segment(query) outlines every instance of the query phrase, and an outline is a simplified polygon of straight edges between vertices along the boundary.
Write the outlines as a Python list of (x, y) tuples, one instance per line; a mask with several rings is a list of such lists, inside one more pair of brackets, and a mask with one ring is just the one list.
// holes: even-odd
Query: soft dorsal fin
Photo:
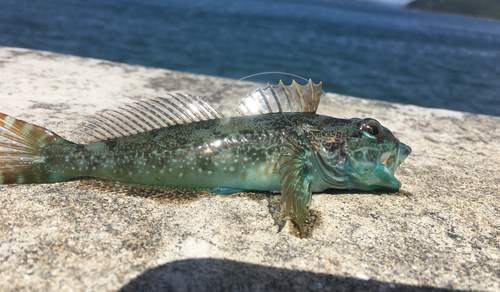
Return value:
[(171, 95), (171, 100), (160, 97), (145, 101), (138, 102), (122, 107), (117, 110), (112, 110), (98, 114), (83, 123), (80, 128), (84, 142), (93, 143), (141, 133), (174, 125), (189, 123), (212, 119), (223, 118), (223, 114), (214, 106), (201, 98), (186, 94)]
[(235, 109), (233, 115), (238, 116), (259, 115), (272, 113), (295, 112), (316, 112), (319, 102), (320, 102), (322, 83), (314, 84), (311, 79), (306, 85), (299, 85), (294, 79), (291, 85), (286, 87), (280, 79), (279, 85), (271, 85), (268, 83), (267, 87), (263, 89), (259, 88), (253, 92), (249, 92), (241, 101), (239, 105)]

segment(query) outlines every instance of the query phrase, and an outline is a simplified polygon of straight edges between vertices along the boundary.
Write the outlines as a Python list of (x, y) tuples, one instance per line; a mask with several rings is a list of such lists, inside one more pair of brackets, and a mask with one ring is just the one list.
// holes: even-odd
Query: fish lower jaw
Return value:
[(368, 172), (358, 176), (358, 182), (353, 182), (353, 188), (361, 189), (366, 190), (372, 190), (383, 189), (398, 190), (401, 186), (401, 182), (394, 177), (394, 172), (383, 165), (378, 165), (374, 171)]
[(390, 189), (399, 189), (401, 186), (401, 182), (397, 179), (395, 178), (393, 170), (385, 165), (378, 165), (376, 170), (375, 170), (374, 174), (378, 179), (381, 185), (382, 185)]

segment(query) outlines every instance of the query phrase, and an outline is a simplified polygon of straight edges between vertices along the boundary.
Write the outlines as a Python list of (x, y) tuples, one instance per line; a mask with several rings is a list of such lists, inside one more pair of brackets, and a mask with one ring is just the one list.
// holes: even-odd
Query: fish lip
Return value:
[(393, 164), (393, 169), (389, 169), (392, 174), (387, 180), (388, 184), (387, 184), (389, 188), (398, 190), (397, 189), (401, 188), (402, 184), (399, 180), (394, 177), (395, 172), (397, 169), (408, 156), (411, 152), (412, 151), (410, 147), (403, 143), (399, 142), (398, 145), (397, 151), (393, 151), (393, 153), (396, 152), (396, 160), (394, 166)]
[(401, 188), (402, 184), (398, 179), (393, 176), (388, 176), (386, 179), (382, 180), (381, 181), (384, 186), (384, 188), (388, 189), (397, 190)]
[(399, 142), (398, 149), (397, 164), (396, 162), (395, 169), (400, 166), (405, 159), (411, 154), (412, 150), (410, 147), (405, 144), (401, 142)]

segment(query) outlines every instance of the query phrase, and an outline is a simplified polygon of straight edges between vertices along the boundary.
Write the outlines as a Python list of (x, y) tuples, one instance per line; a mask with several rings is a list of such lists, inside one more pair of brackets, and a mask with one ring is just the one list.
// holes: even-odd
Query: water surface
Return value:
[[(0, 45), (30, 48), (196, 73), (236, 78), (264, 71), (285, 71), (311, 78), (316, 82), (323, 81), (325, 91), (373, 99), (466, 111), (500, 116), (500, 22), (496, 22), (428, 13), (404, 11), (397, 7), (353, 4), (342, 4), (317, 1), (245, 0), (186, 0), (182, 1), (152, 0), (147, 1), (121, 0), (96, 1), (38, 0), (25, 1), (0, 0)], [(266, 81), (270, 78), (260, 78), (253, 81)]]

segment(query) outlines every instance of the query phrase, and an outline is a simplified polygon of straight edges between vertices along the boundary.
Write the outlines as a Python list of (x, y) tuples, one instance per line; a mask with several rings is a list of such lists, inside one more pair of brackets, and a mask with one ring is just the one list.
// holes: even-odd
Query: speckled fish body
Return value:
[(54, 145), (46, 155), (52, 157), (51, 172), (68, 176), (81, 175), (111, 181), (143, 185), (194, 188), (225, 188), (280, 191), (280, 180), (278, 164), (279, 157), (280, 135), (282, 131), (293, 131), (292, 123), (304, 120), (304, 116), (292, 114), (287, 115), (256, 116), (223, 118), (173, 126), (135, 135), (87, 145)]
[(45, 166), (47, 171), (55, 175), (52, 179), (79, 176), (93, 177), (104, 180), (143, 185), (194, 188), (227, 188), (276, 191), (280, 191), (279, 158), (282, 132), (294, 136), (299, 134), (299, 125), (313, 125), (320, 128), (327, 121), (337, 124), (343, 124), (340, 120), (303, 113), (299, 114), (275, 114), (264, 116), (232, 117), (173, 126), (135, 135), (87, 145), (51, 145), (46, 148), (43, 156), (51, 158)]
[[(261, 116), (232, 117), (186, 124), (155, 130), (140, 134), (87, 145), (70, 144), (66, 145), (48, 145), (42, 155), (48, 158), (45, 165), (46, 171), (52, 174), (50, 181), (64, 180), (68, 177), (80, 176), (97, 178), (103, 180), (143, 185), (193, 188), (228, 188), (252, 190), (280, 191), (279, 158), (283, 132), (299, 142), (304, 129), (310, 133), (311, 145), (302, 145), (306, 153), (320, 155), (316, 158), (311, 155), (309, 163), (316, 164), (338, 160), (329, 166), (334, 173), (328, 182), (321, 181), (320, 166), (312, 175), (317, 182), (312, 184), (312, 191), (317, 192), (329, 188), (372, 188), (372, 186), (363, 186), (352, 171), (344, 152), (353, 152), (345, 148), (352, 136), (357, 138), (359, 120), (344, 120), (308, 113), (287, 113)], [(385, 186), (389, 188), (399, 188), (399, 183), (391, 180), (389, 184), (374, 185), (373, 189)], [(337, 143), (331, 141), (331, 133), (335, 133)], [(370, 155), (370, 153), (361, 152), (352, 155)], [(317, 145), (316, 149), (310, 148), (312, 144)]]
[(390, 131), (373, 119), (340, 119), (317, 115), (316, 111), (322, 88), (310, 82), (302, 87), (294, 82), (290, 87), (281, 84), (250, 92), (235, 109), (237, 116), (226, 118), (213, 106), (199, 98), (179, 95), (170, 102), (163, 99), (142, 102), (130, 108), (97, 116), (86, 122), (82, 130), (90, 139), (88, 144), (74, 144), (45, 129), (1, 114), (4, 132), (0, 135), (11, 142), (0, 142), (0, 146), (7, 150), (0, 153), (6, 159), (0, 160), (0, 183), (45, 183), (85, 177), (120, 183), (153, 186), (193, 188), (208, 188), (220, 193), (249, 190), (281, 191), (285, 214), (292, 212), (298, 215), (299, 229), (305, 220), (312, 193), (330, 188), (371, 190), (381, 188), (398, 189), (401, 184), (394, 176), (394, 172), (410, 152), (410, 148), (396, 139)]

